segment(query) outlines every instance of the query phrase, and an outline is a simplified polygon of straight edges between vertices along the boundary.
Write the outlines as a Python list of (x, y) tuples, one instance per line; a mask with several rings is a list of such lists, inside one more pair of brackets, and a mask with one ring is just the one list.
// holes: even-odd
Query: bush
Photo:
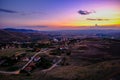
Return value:
[(18, 67), (10, 67), (9, 66), (8, 71), (15, 71), (19, 69)]
[(52, 50), (50, 54), (53, 55), (61, 55), (62, 53), (62, 51), (58, 48), (59, 49)]
[(48, 68), (52, 65), (51, 61), (48, 60), (43, 57), (41, 57), (41, 59), (36, 65), (44, 69)]
[(66, 54), (67, 56), (71, 55), (71, 52), (69, 50)]

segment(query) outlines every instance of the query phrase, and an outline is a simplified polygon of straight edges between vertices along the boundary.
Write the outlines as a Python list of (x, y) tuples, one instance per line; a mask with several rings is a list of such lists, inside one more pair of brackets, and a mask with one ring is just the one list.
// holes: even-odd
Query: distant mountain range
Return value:
[(27, 33), (38, 33), (36, 32), (41, 33), (45, 33), (50, 34), (48, 33), (59, 34), (98, 34), (102, 33), (103, 34), (116, 33), (120, 32), (120, 30), (104, 29), (101, 30), (97, 29), (93, 29), (79, 30), (64, 30), (50, 31), (41, 31), (29, 29), (20, 29), (10, 28), (6, 28), (2, 30), (13, 32)]
[(8, 28), (4, 28), (6, 29), (2, 29), (6, 31), (17, 32), (27, 33), (31, 33), (38, 32), (37, 30), (25, 29), (20, 29)]
[(28, 29), (18, 29), (10, 28), (6, 28), (4, 29), (0, 29), (0, 42), (4, 42), (19, 41), (32, 41), (44, 39), (48, 39), (49, 37), (49, 39), (55, 37), (63, 37), (64, 34), (67, 38), (68, 37), (72, 35), (73, 36), (77, 36), (82, 35), (80, 36), (87, 35), (89, 37), (90, 37), (94, 36), (92, 35), (97, 36), (101, 38), (108, 38), (119, 39), (120, 41), (120, 30), (67, 30), (51, 31), (40, 31)]

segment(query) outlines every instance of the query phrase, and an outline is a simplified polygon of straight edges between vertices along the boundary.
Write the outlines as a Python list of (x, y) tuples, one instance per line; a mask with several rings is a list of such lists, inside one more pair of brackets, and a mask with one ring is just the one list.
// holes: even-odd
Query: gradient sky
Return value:
[(3, 28), (9, 27), (14, 28), (25, 28), (41, 30), (56, 30), (75, 29), (80, 29), (92, 27), (93, 28), (95, 27), (96, 29), (95, 25), (104, 28), (109, 27), (114, 28), (119, 27), (120, 29), (120, 0), (0, 0), (0, 27)]

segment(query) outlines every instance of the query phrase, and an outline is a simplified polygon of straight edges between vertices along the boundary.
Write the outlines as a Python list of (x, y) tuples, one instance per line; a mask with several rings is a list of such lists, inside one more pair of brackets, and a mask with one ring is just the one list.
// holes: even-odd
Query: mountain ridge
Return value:
[(37, 30), (27, 29), (21, 29), (9, 28), (4, 28), (3, 30), (14, 32), (19, 32), (26, 33), (30, 33), (39, 32)]

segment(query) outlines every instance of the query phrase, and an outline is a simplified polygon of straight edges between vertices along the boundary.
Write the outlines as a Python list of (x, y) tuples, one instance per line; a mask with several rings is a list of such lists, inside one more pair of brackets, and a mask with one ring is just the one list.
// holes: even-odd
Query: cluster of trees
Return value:
[(17, 55), (10, 56), (12, 57), (2, 56), (0, 58), (0, 66), (11, 66), (15, 64), (20, 61), (21, 58), (26, 56), (26, 54), (25, 53), (21, 54), (16, 56)]
[(41, 68), (46, 69), (50, 67), (51, 65), (52, 67), (52, 62), (44, 57), (41, 57), (40, 61), (36, 63), (37, 66)]
[(10, 66), (14, 65), (17, 61), (16, 59), (13, 59), (9, 57), (1, 57), (0, 60), (1, 62), (0, 66)]

